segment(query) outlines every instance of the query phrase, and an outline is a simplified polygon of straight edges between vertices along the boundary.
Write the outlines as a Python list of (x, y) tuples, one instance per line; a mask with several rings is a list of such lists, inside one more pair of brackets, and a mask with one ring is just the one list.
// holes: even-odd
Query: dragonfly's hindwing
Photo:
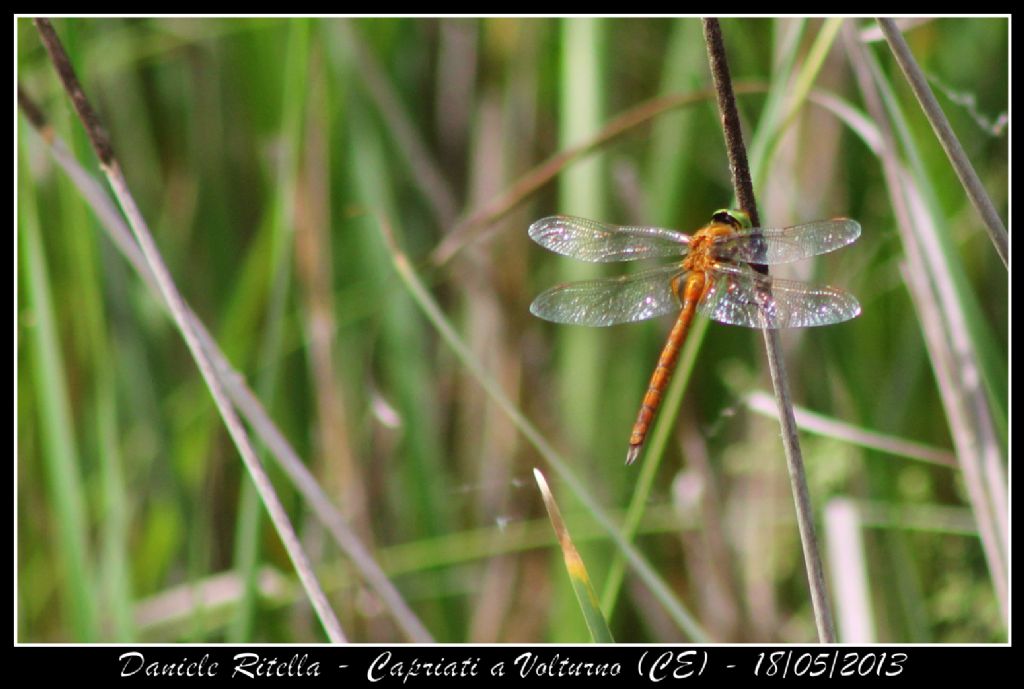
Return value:
[(786, 280), (768, 278), (750, 269), (737, 266), (718, 272), (698, 310), (718, 322), (757, 328), (766, 327), (775, 329), (818, 326), (838, 323), (860, 315), (860, 305), (854, 296), (843, 290), (828, 286), (817, 286)]
[(554, 322), (593, 326), (605, 326), (644, 320), (679, 310), (680, 304), (672, 289), (673, 278), (683, 272), (679, 264), (662, 267), (626, 276), (575, 282), (558, 285), (547, 290), (538, 296), (531, 305), (530, 310), (534, 315)]

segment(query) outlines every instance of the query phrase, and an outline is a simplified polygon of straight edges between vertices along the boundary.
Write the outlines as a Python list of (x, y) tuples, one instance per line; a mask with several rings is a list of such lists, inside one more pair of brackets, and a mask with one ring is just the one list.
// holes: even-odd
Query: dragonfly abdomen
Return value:
[(667, 387), (675, 368), (698, 302), (703, 295), (705, 283), (703, 274), (696, 272), (690, 274), (682, 291), (682, 308), (659, 358), (658, 363), (651, 378), (630, 437), (630, 445), (627, 455), (627, 464), (632, 464), (638, 456), (661, 403), (664, 392)]

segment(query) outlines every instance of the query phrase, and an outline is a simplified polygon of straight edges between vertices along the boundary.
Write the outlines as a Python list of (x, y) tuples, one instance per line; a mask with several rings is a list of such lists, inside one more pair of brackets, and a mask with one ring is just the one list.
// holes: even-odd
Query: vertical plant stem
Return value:
[(218, 408), (228, 430), (266, 506), (311, 602), (329, 638), (336, 643), (344, 643), (346, 639), (339, 622), (330, 606), (284, 510), (240, 420), (229, 400), (210, 358), (203, 348), (196, 331), (188, 319), (186, 306), (172, 279), (129, 189), (108, 137), (77, 79), (70, 61), (54, 29), (47, 19), (37, 19), (35, 23), (45, 47), (65, 89), (71, 98), (115, 195), (161, 292)]
[[(783, 442), (788, 466), (819, 640), (824, 643), (836, 642), (833, 616), (826, 588), (821, 558), (813, 521), (813, 516), (797, 429), (778, 332), (773, 329), (763, 328), (770, 370), (779, 410)], [(753, 188), (721, 30), (718, 19), (704, 19), (705, 38), (723, 126), (731, 174), (739, 208), (748, 214), (754, 226), (759, 224)], [(767, 268), (760, 267), (760, 272), (767, 273)]]
[(899, 65), (919, 102), (943, 149), (946, 153), (970, 200), (984, 222), (992, 242), (1004, 265), (1008, 267), (1008, 236), (1007, 231), (992, 202), (929, 85), (894, 20), (877, 18), (879, 25)]
[[(739, 116), (732, 87), (732, 82), (719, 23), (715, 18), (703, 19), (706, 45), (721, 118), (732, 180), (737, 199), (738, 207), (749, 215), (752, 224), (756, 227), (760, 225), (753, 188)], [(760, 266), (760, 272), (767, 273), (767, 269)]]
[[(99, 610), (93, 595), (95, 578), (89, 539), (85, 491), (73, 420), (72, 408), (60, 343), (50, 279), (38, 219), (38, 200), (29, 196), (29, 184), (19, 188), (18, 247), (24, 280), (25, 305), (33, 312), (34, 326), (28, 330), (29, 337), (19, 344), (29, 350), (38, 409), (42, 466), (50, 499), (55, 507), (53, 524), (49, 525), (60, 578), (65, 582), (56, 593), (68, 625), (76, 641), (87, 643), (101, 640)], [(24, 157), (21, 162), (23, 172), (26, 167)], [(19, 384), (26, 384), (27, 375)]]

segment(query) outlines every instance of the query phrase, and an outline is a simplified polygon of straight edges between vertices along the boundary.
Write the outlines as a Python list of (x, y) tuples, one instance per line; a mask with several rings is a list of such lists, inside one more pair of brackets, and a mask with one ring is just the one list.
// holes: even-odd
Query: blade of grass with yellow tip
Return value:
[(573, 543), (554, 497), (542, 473), (536, 467), (533, 472), (562, 552), (565, 564), (576, 597), (594, 643), (613, 643), (614, 641), (593, 588), (584, 563)]

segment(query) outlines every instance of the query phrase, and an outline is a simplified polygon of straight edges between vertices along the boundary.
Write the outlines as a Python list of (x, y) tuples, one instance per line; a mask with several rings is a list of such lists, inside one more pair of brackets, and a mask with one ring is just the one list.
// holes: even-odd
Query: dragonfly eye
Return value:
[(738, 230), (750, 228), (752, 224), (748, 214), (744, 211), (733, 209), (719, 209), (712, 215), (712, 221), (716, 223), (725, 224), (733, 227)]

